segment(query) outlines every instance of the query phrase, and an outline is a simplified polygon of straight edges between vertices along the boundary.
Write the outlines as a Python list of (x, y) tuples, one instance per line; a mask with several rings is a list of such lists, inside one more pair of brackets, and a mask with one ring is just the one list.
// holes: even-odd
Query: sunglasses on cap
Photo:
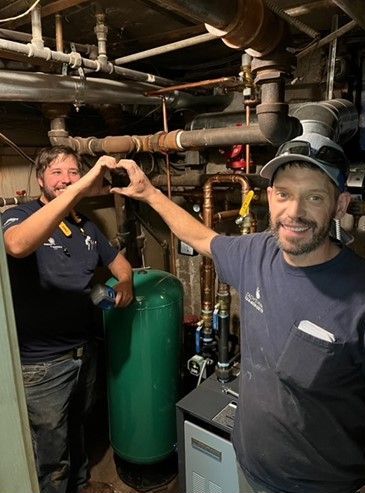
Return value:
[(321, 146), (318, 150), (312, 148), (309, 142), (297, 140), (295, 141), (290, 141), (285, 143), (280, 146), (276, 155), (277, 156), (288, 154), (294, 154), (310, 157), (324, 163), (325, 165), (334, 167), (346, 173), (348, 165), (348, 161), (345, 155), (341, 150), (331, 146), (325, 145)]

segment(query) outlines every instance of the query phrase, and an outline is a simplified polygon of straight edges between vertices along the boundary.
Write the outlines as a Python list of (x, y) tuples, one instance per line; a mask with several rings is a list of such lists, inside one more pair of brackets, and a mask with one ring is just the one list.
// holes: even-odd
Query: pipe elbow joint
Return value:
[(265, 138), (272, 144), (276, 146), (294, 138), (302, 133), (302, 126), (299, 120), (294, 117), (288, 116), (288, 105), (285, 103), (272, 103), (270, 104), (261, 104), (256, 108), (259, 127)]

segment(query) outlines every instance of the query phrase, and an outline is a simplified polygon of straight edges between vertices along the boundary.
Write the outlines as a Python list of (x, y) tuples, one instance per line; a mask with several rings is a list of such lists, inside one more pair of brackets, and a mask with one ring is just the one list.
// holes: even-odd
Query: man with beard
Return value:
[(7, 254), (27, 405), (41, 493), (111, 493), (115, 490), (109, 484), (89, 481), (88, 462), (84, 445), (84, 419), (92, 401), (96, 367), (96, 348), (93, 339), (93, 318), (90, 297), (91, 281), (97, 265), (105, 265), (120, 282), (116, 287), (116, 306), (123, 308), (132, 301), (132, 270), (126, 259), (112, 247), (96, 225), (83, 216), (75, 212), (74, 207), (83, 197), (100, 194), (103, 190), (103, 179), (105, 172), (116, 167), (115, 158), (102, 156), (90, 171), (82, 176), (80, 156), (70, 148), (61, 146), (41, 150), (36, 159), (36, 174), (41, 190), (41, 198), (6, 210), (2, 216), (4, 239)]
[(271, 181), (267, 191), (272, 225), (269, 231), (239, 237), (219, 235), (199, 222), (153, 187), (136, 164), (130, 161), (122, 161), (117, 165), (127, 170), (131, 181), (129, 186), (111, 191), (146, 202), (160, 214), (177, 237), (188, 243), (203, 255), (212, 256), (220, 280), (233, 286), (241, 296), (241, 353), (240, 394), (233, 435), (241, 493), (353, 493), (365, 484), (365, 384), (364, 371), (365, 293), (365, 261), (340, 242), (341, 230), (336, 227), (337, 239), (332, 237), (332, 225), (343, 217), (351, 197), (345, 190), (347, 167), (343, 149), (327, 138), (315, 133), (301, 136), (281, 146), (276, 157), (263, 167), (261, 175)]

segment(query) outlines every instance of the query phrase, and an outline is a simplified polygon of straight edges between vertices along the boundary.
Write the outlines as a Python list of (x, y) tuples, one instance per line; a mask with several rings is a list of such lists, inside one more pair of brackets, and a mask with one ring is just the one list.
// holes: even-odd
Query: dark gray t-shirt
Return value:
[[(287, 264), (273, 237), (267, 232), (239, 237), (218, 236), (212, 240), (213, 259), (220, 279), (237, 289), (241, 302), (241, 363), (239, 404), (233, 436), (233, 441), (239, 463), (255, 480), (275, 492), (295, 493), (350, 493), (365, 483), (365, 388), (364, 365), (365, 293), (365, 260), (346, 247), (332, 260), (316, 266), (296, 268)], [(306, 328), (314, 323), (321, 336), (312, 335), (298, 328)]]
[[(93, 324), (93, 308), (89, 296), (91, 279), (98, 264), (107, 265), (113, 261), (117, 254), (116, 250), (110, 246), (107, 239), (93, 223), (84, 218), (78, 226), (70, 217), (63, 220), (70, 233), (66, 234), (58, 227), (43, 244), (32, 254), (24, 258), (14, 258), (8, 255), (8, 263), (20, 351), (23, 362), (47, 361), (87, 341), (90, 337), (90, 331)], [(38, 201), (32, 201), (7, 210), (2, 215), (2, 225), (3, 231), (21, 222), (42, 207)]]

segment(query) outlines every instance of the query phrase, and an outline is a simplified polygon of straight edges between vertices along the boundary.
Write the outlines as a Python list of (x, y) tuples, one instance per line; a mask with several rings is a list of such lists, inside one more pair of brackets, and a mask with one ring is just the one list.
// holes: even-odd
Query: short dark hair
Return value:
[(80, 174), (83, 170), (82, 160), (80, 155), (69, 146), (61, 145), (57, 145), (55, 146), (42, 148), (38, 153), (35, 160), (35, 167), (37, 179), (43, 176), (45, 170), (50, 166), (52, 162), (60, 156), (63, 155), (66, 157), (71, 156), (75, 158)]

